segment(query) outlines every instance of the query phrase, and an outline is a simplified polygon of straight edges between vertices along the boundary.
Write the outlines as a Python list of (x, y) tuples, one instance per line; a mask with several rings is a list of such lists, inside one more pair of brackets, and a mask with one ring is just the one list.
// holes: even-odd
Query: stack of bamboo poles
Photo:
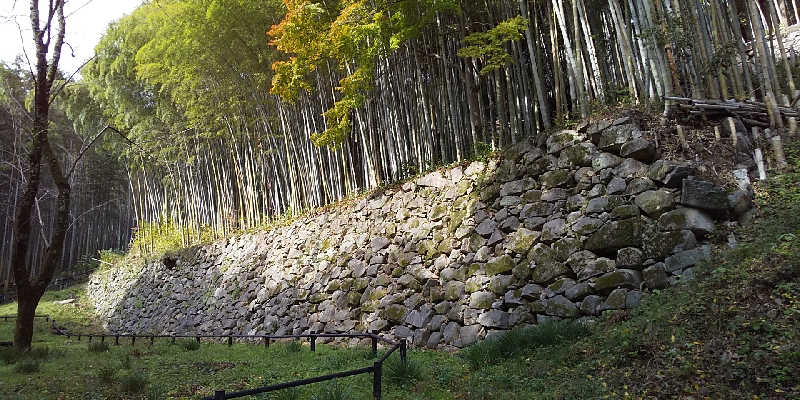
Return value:
[[(688, 98), (670, 97), (665, 99), (677, 102), (676, 107), (692, 116), (697, 116), (710, 121), (720, 121), (730, 133), (732, 143), (735, 149), (738, 141), (736, 120), (740, 121), (746, 128), (755, 144), (752, 155), (758, 169), (759, 179), (766, 180), (766, 169), (762, 152), (758, 144), (767, 139), (772, 149), (774, 165), (779, 171), (787, 166), (781, 137), (794, 138), (797, 134), (797, 127), (798, 109), (791, 106), (779, 106), (771, 96), (765, 96), (765, 102), (759, 102), (752, 100), (739, 101), (731, 100), (693, 99)], [(678, 131), (679, 138), (685, 150), (688, 148), (682, 128), (679, 124)], [(716, 139), (720, 140), (720, 126), (715, 126)], [(790, 104), (796, 104), (799, 97)]]

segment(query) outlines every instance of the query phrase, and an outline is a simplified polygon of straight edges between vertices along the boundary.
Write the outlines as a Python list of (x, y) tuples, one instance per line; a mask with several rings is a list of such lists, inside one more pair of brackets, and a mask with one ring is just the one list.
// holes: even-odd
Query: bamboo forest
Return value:
[(272, 399), (523, 399), (800, 398), (800, 323), (800, 0), (0, 0), (0, 113), (0, 399), (223, 399), (255, 396)]
[[(532, 135), (543, 142), (551, 128), (613, 103), (656, 104), (668, 115), (674, 97), (750, 100), (784, 106), (794, 99), (797, 50), (783, 45), (800, 13), (794, 1), (607, 0), (458, 2), (445, 0), (312, 2), (308, 1), (152, 0), (110, 25), (78, 82), (68, 81), (56, 105), (60, 111), (65, 165), (106, 124), (120, 133), (104, 134), (72, 177), (76, 195), (71, 214), (73, 219), (61, 264), (65, 267), (103, 248), (124, 248), (131, 239), (131, 230), (176, 229), (183, 245), (258, 226), (279, 217), (328, 204), (358, 192), (394, 182), (433, 167), (475, 157)], [(25, 70), (6, 65), (3, 72), (3, 155), (4, 215), (2, 264), (4, 281), (9, 282), (11, 218), (21, 182), (15, 132), (24, 130)], [(47, 239), (39, 234), (29, 256), (34, 265)], [(38, 228), (51, 222), (47, 206), (38, 206), (42, 210), (36, 222)], [(38, 201), (43, 205), (54, 199), (45, 192)]]

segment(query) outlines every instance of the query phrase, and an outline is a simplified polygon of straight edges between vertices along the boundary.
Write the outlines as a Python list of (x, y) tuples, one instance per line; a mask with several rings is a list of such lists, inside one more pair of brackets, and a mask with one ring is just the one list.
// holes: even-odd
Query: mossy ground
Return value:
[[(800, 161), (800, 147), (790, 144), (786, 149), (793, 169), (756, 187), (759, 221), (735, 232), (739, 245), (731, 251), (719, 246), (712, 261), (698, 267), (696, 280), (647, 296), (637, 310), (608, 313), (581, 337), (556, 332), (546, 341), (510, 341), (504, 346), (485, 345), (484, 362), (474, 364), (466, 354), (411, 350), (409, 358), (418, 364), (412, 378), (392, 379), (383, 386), (385, 399), (582, 399), (619, 398), (800, 399)], [(367, 350), (320, 345), (316, 354), (304, 347), (295, 353), (288, 345), (265, 348), (253, 345), (208, 344), (193, 352), (169, 343), (110, 346), (108, 352), (89, 352), (86, 344), (50, 334), (45, 325), (38, 325), (34, 348), (49, 348), (37, 372), (19, 373), (14, 365), (0, 365), (0, 399), (40, 399), (197, 398), (219, 388), (235, 390), (368, 365)], [(39, 312), (53, 315), (60, 323), (76, 329), (97, 329), (79, 286), (65, 291), (49, 293), (40, 305)], [(295, 394), (303, 400), (340, 389), (346, 393), (338, 398), (368, 399), (372, 390), (370, 376), (343, 379), (339, 385), (315, 384)], [(119, 395), (119, 391), (143, 376), (147, 383), (140, 393)], [(11, 337), (13, 324), (0, 321), (0, 341)], [(76, 305), (54, 305), (52, 300), (77, 297)], [(0, 315), (14, 314), (15, 304), (0, 305)]]

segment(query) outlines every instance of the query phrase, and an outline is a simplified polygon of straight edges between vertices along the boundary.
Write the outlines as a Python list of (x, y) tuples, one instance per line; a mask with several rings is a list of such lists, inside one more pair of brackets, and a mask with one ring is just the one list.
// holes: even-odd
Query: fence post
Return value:
[(135, 334), (131, 336), (131, 346), (134, 346), (135, 344), (136, 335)]
[(214, 400), (224, 400), (226, 399), (226, 395), (224, 390), (216, 390), (215, 393)]
[(381, 400), (382, 396), (381, 390), (382, 370), (382, 362), (378, 361), (374, 363), (373, 370), (373, 398), (376, 400)]
[(405, 339), (400, 340), (400, 353), (401, 361), (405, 364), (407, 360), (407, 343)]
[(78, 341), (81, 341), (81, 336), (82, 335), (78, 334)]
[(232, 340), (232, 336), (230, 335), (228, 335), (227, 339), (227, 343), (229, 347), (231, 347), (233, 342)]
[(173, 333), (171, 340), (171, 343), (174, 344), (175, 344), (176, 340), (175, 336), (174, 335)]
[(91, 343), (93, 338), (93, 336), (91, 335), (89, 335), (88, 338), (89, 343)]
[(266, 336), (264, 336), (263, 339), (265, 348), (269, 348), (270, 344), (270, 339)]
[(101, 335), (101, 343), (104, 343), (105, 339), (105, 335), (103, 335), (105, 334)]
[(150, 340), (150, 345), (152, 346), (154, 343), (155, 336), (153, 335), (151, 335)]
[(315, 352), (315, 347), (316, 337), (312, 335), (310, 337), (309, 335), (310, 344), (310, 348), (312, 352)]
[(119, 334), (115, 335), (115, 345), (119, 345), (119, 335), (117, 335)]
[(376, 336), (371, 336), (372, 357), (373, 358), (377, 357), (377, 343), (378, 341)]
[(200, 343), (200, 336), (198, 335), (197, 334), (196, 339), (197, 343)]

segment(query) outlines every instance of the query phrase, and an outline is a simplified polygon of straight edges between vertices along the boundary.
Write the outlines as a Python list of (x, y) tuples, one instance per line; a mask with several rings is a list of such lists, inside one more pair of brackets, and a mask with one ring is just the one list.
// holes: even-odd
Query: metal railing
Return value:
[[(383, 363), (390, 355), (399, 350), (399, 356), (403, 363), (407, 362), (407, 344), (405, 340), (395, 341), (385, 338), (373, 333), (331, 334), (322, 333), (318, 334), (275, 335), (170, 335), (108, 334), (77, 334), (57, 325), (55, 320), (46, 315), (36, 315), (35, 318), (45, 318), (57, 334), (71, 338), (75, 336), (79, 342), (85, 336), (89, 343), (98, 338), (104, 344), (107, 338), (114, 338), (114, 345), (120, 345), (120, 338), (130, 338), (130, 345), (135, 345), (137, 338), (149, 339), (150, 345), (154, 344), (156, 339), (170, 339), (171, 343), (175, 343), (176, 339), (183, 338), (193, 339), (200, 343), (202, 339), (225, 339), (228, 346), (232, 346), (235, 339), (252, 339), (263, 342), (264, 348), (269, 348), (272, 341), (290, 339), (300, 340), (308, 339), (311, 352), (316, 352), (316, 343), (318, 338), (369, 338), (371, 342), (371, 352), (372, 358), (377, 358), (378, 343), (382, 342), (392, 346), (387, 352), (370, 366), (314, 377), (229, 393), (224, 390), (215, 390), (214, 396), (206, 397), (202, 400), (212, 400), (231, 399), (316, 383), (345, 377), (373, 373), (373, 398), (377, 400), (382, 399), (382, 385)], [(5, 322), (17, 316), (0, 316)]]

